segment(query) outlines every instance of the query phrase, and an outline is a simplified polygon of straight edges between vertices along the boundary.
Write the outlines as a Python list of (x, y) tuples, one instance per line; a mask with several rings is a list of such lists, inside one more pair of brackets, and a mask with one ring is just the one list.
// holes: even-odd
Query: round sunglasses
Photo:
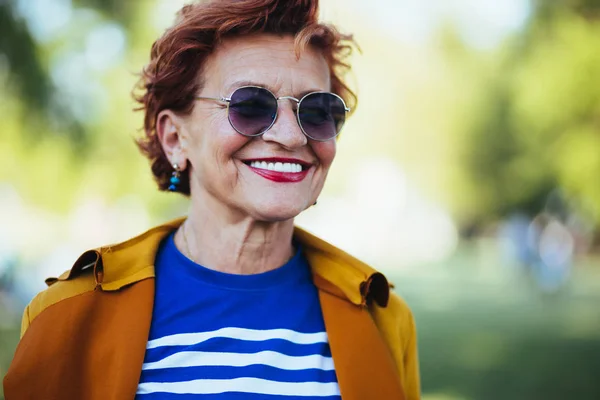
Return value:
[(272, 92), (265, 88), (256, 86), (245, 86), (235, 89), (229, 97), (220, 98), (197, 96), (196, 99), (203, 100), (213, 100), (227, 103), (227, 109), (228, 119), (232, 127), (240, 134), (252, 137), (262, 135), (272, 127), (276, 121), (278, 109), (278, 101), (282, 99), (288, 99), (297, 103), (296, 114), (298, 123), (303, 133), (308, 137), (317, 141), (325, 141), (335, 138), (341, 130), (346, 118), (346, 113), (350, 111), (341, 97), (333, 93), (327, 92), (312, 92), (305, 95), (300, 99), (290, 96), (276, 97)]

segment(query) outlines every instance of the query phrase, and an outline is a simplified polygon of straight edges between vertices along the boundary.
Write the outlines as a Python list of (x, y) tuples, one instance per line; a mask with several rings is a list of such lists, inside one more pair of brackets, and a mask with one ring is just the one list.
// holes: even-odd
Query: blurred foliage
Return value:
[(549, 19), (553, 19), (560, 15), (563, 11), (571, 11), (589, 19), (595, 19), (600, 18), (600, 3), (596, 0), (535, 0), (535, 5), (538, 19), (545, 22)]
[(598, 2), (572, 2), (574, 11), (558, 6), (548, 11), (548, 2), (542, 2), (546, 5), (539, 11), (524, 34), (512, 39), (519, 43), (510, 43), (499, 53), (493, 73), (485, 79), (476, 104), (476, 110), (465, 124), (467, 133), (463, 150), (465, 174), (477, 196), (469, 208), (470, 217), (478, 223), (507, 215), (517, 210), (534, 215), (542, 209), (550, 193), (558, 187), (568, 193), (569, 207), (592, 219), (597, 226), (600, 221), (600, 186), (597, 178), (600, 173), (600, 53), (594, 49), (600, 48), (600, 24), (586, 19), (598, 10)]
[(46, 109), (49, 105), (50, 79), (43, 60), (39, 58), (37, 46), (22, 18), (15, 17), (14, 3), (8, 2), (0, 2), (0, 53), (3, 57), (1, 62), (6, 63), (1, 68), (8, 68), (13, 82), (18, 86), (18, 90), (24, 101), (33, 109)]

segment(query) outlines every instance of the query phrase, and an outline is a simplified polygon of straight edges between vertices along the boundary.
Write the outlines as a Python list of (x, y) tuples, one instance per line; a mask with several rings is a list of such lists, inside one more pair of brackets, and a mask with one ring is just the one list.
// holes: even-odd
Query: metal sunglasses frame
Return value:
[[(258, 134), (250, 135), (242, 132), (235, 127), (230, 118), (230, 108), (231, 98), (236, 91), (246, 88), (255, 88), (265, 90), (268, 92), (278, 101), (282, 99), (286, 99), (291, 100), (297, 103), (296, 114), (297, 123), (305, 136), (316, 141), (326, 141), (331, 140), (337, 137), (341, 131), (345, 123), (346, 115), (351, 109), (347, 107), (345, 102), (342, 97), (334, 93), (323, 91), (318, 91), (307, 93), (300, 99), (290, 96), (283, 96), (277, 97), (268, 89), (263, 87), (251, 85), (239, 87), (232, 91), (231, 95), (228, 97), (215, 97), (195, 96), (195, 99), (200, 100), (212, 100), (227, 103), (227, 116), (228, 120), (235, 131), (244, 136), (251, 137), (257, 137), (262, 135), (270, 129), (275, 123), (278, 116), (279, 107), (278, 102), (275, 117), (269, 126)], [(301, 123), (299, 112), (300, 106), (303, 100), (309, 96), (318, 93), (330, 94), (338, 98), (344, 107), (345, 115), (344, 121), (339, 129), (333, 137), (325, 139), (318, 139), (311, 136), (306, 132)]]

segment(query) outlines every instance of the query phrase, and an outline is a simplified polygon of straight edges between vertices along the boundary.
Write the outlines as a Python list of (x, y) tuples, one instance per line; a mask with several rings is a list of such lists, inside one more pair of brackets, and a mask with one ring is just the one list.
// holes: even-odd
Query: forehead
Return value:
[(299, 59), (296, 55), (293, 36), (254, 35), (241, 38), (234, 38), (225, 40), (206, 61), (203, 74), (205, 89), (219, 90), (221, 95), (226, 95), (241, 85), (251, 83), (268, 88), (276, 94), (288, 95), (313, 90), (330, 90), (330, 77), (328, 65), (323, 55), (317, 50), (309, 46), (301, 52)]

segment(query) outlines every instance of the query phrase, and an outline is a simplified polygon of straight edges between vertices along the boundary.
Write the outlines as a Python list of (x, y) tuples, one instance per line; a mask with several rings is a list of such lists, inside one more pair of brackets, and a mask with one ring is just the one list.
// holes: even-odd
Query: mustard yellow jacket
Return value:
[[(158, 246), (162, 239), (182, 223), (181, 219), (152, 229), (141, 235), (123, 243), (85, 252), (70, 269), (59, 277), (46, 280), (49, 288), (37, 295), (27, 307), (23, 315), (21, 339), (4, 381), (5, 400), (103, 400), (134, 399), (138, 385), (152, 316), (154, 293), (154, 261)], [(312, 270), (313, 280), (317, 287), (341, 393), (343, 400), (391, 399), (418, 400), (420, 396), (415, 327), (412, 313), (402, 299), (391, 292), (385, 277), (360, 261), (296, 227), (295, 238), (302, 245)]]

